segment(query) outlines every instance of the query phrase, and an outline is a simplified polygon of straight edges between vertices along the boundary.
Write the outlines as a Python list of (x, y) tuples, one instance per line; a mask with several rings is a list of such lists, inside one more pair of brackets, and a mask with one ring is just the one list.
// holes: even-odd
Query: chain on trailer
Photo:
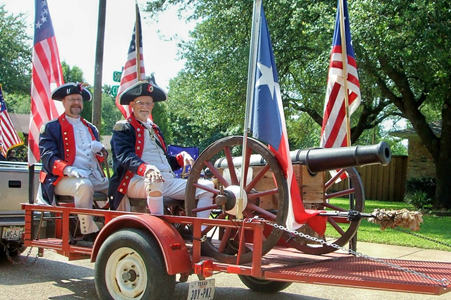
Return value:
[(451, 244), (450, 244), (434, 239), (409, 231), (398, 228), (391, 228), (393, 229), (400, 232), (415, 236), (416, 237), (420, 238), (433, 242), (437, 244), (440, 244), (448, 247), (451, 248)]
[[(9, 252), (11, 252), (8, 250), (7, 243), (6, 245), (0, 242), (3, 246), (4, 247), (4, 251), (6, 254), (7, 259), (14, 265), (17, 265), (22, 264), (28, 267), (29, 267), (33, 266), (36, 262), (39, 256), (39, 252), (38, 251), (32, 262), (28, 263), (26, 262), (29, 260), (33, 247), (29, 247), (27, 254), (18, 261), (16, 261), (10, 256)], [(20, 248), (13, 249), (19, 254), (21, 253), (19, 249)]]
[(242, 221), (249, 223), (256, 221), (264, 223), (275, 228), (289, 233), (304, 238), (311, 240), (318, 243), (344, 251), (355, 256), (370, 260), (376, 262), (392, 267), (404, 272), (416, 275), (425, 279), (431, 280), (436, 282), (445, 288), (451, 284), (449, 280), (445, 278), (443, 279), (439, 279), (433, 278), (423, 273), (396, 265), (385, 260), (380, 258), (372, 257), (356, 251), (334, 244), (312, 236), (299, 232), (295, 230), (290, 230), (283, 226), (267, 220), (256, 216), (257, 217), (245, 219)]
[[(428, 279), (439, 283), (443, 287), (448, 287), (451, 283), (446, 279), (435, 279), (423, 273), (405, 268), (386, 261), (383, 259), (372, 257), (345, 247), (337, 245), (295, 230), (290, 230), (283, 226), (256, 216), (257, 217), (244, 219), (243, 221), (249, 223), (255, 221), (259, 221), (273, 227), (300, 237), (308, 239), (321, 244), (338, 249), (353, 255), (359, 257), (380, 263), (395, 268), (404, 272), (416, 275), (421, 277), (424, 279)], [(7, 245), (0, 242), (3, 245), (7, 258), (14, 265), (23, 264), (29, 267), (33, 266), (36, 262), (39, 256), (39, 251), (36, 255), (34, 259), (31, 263), (26, 263), (30, 257), (33, 247), (29, 248), (27, 255), (18, 261), (13, 260), (9, 253)], [(396, 228), (392, 228), (395, 230), (434, 242), (440, 244), (447, 246), (451, 248), (451, 245), (440, 241), (411, 232), (410, 232)], [(203, 242), (207, 240), (206, 235), (197, 240)], [(18, 248), (15, 250), (20, 254)]]

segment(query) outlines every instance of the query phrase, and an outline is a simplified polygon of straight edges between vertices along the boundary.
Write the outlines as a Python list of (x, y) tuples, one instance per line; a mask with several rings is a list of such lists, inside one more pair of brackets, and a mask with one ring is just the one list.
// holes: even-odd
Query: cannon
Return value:
[[(247, 138), (245, 151), (243, 151), (243, 136), (232, 136), (218, 140), (203, 151), (196, 161), (189, 176), (185, 198), (186, 215), (193, 216), (200, 210), (196, 208), (195, 192), (197, 188), (208, 190), (214, 194), (215, 204), (206, 209), (212, 209), (212, 217), (222, 219), (236, 219), (237, 211), (241, 211), (245, 219), (255, 218), (264, 219), (275, 226), (267, 225), (265, 231), (265, 240), (262, 246), (262, 254), (268, 253), (276, 244), (284, 243), (306, 253), (317, 254), (328, 253), (337, 249), (315, 244), (294, 238), (289, 232), (281, 230), (279, 226), (285, 226), (288, 210), (290, 192), (283, 171), (274, 155), (265, 144), (251, 138)], [(353, 167), (374, 164), (386, 165), (390, 162), (391, 154), (388, 143), (382, 142), (376, 145), (327, 149), (315, 148), (290, 152), (293, 165), (304, 165), (312, 176), (323, 171), (338, 170), (337, 175), (324, 184), (324, 199), (314, 206), (305, 208), (319, 210), (328, 220), (328, 226), (338, 233), (338, 238), (332, 237), (329, 241), (342, 246), (354, 236), (360, 223), (360, 219), (349, 219), (347, 212), (352, 211), (362, 212), (364, 208), (364, 194), (362, 184), (357, 172)], [(246, 235), (241, 233), (237, 222), (237, 228), (228, 228), (219, 233), (211, 226), (202, 229), (202, 235), (207, 237), (202, 245), (204, 252), (220, 261), (228, 263), (236, 263), (238, 258), (240, 263), (251, 262), (253, 252), (251, 247), (247, 247), (238, 254), (240, 243)], [(326, 190), (346, 171), (349, 181), (349, 188), (339, 192), (330, 193)], [(214, 189), (204, 186), (199, 180), (207, 167), (218, 183)], [(331, 203), (333, 197), (341, 197), (351, 195), (345, 207)], [(275, 207), (265, 207), (261, 205), (261, 199), (269, 197)], [(244, 161), (245, 168), (240, 168)], [(320, 237), (322, 239), (326, 239), (325, 235)]]
[[(366, 166), (374, 164), (389, 165), (391, 158), (391, 153), (389, 145), (384, 140), (378, 144), (365, 146), (355, 146), (336, 148), (313, 148), (290, 151), (290, 157), (293, 164), (299, 163), (308, 167), (308, 169), (312, 174), (323, 171), (334, 170), (359, 166)], [(266, 163), (263, 156), (256, 154), (250, 156), (249, 166), (260, 166)], [(222, 157), (215, 162), (214, 166), (218, 168), (228, 168), (228, 161), (226, 157)], [(242, 162), (242, 157), (234, 157), (232, 161), (235, 167), (241, 166)]]
[(391, 158), (391, 153), (389, 145), (383, 141), (376, 145), (362, 146), (356, 146), (337, 148), (314, 148), (305, 150), (291, 151), (291, 158), (293, 163), (298, 162), (306, 166), (311, 173), (315, 173), (323, 171), (342, 169), (346, 168), (376, 164), (389, 165)]

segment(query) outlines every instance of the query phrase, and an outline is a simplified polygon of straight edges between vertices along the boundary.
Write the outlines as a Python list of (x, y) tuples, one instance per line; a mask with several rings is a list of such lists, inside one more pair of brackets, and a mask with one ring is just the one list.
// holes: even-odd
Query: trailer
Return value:
[[(307, 225), (293, 231), (285, 227), (288, 208), (288, 187), (277, 160), (264, 144), (249, 137), (243, 152), (243, 137), (235, 136), (221, 139), (206, 148), (196, 161), (188, 178), (185, 201), (165, 202), (167, 214), (162, 215), (134, 212), (123, 212), (101, 209), (79, 209), (70, 204), (55, 206), (22, 204), (25, 215), (25, 246), (39, 248), (40, 255), (44, 255), (44, 249), (51, 249), (71, 260), (88, 258), (94, 263), (96, 291), (100, 299), (169, 299), (175, 288), (176, 280), (187, 283), (189, 276), (197, 276), (199, 281), (191, 282), (188, 299), (214, 299), (214, 286), (213, 275), (219, 273), (236, 274), (245, 285), (254, 291), (272, 293), (283, 290), (293, 283), (304, 283), (387, 290), (438, 295), (448, 292), (451, 278), (451, 263), (440, 263), (372, 258), (345, 247), (354, 237), (362, 218), (369, 217), (364, 211), (364, 193), (354, 166), (377, 163), (386, 164), (390, 159), (390, 150), (384, 142), (378, 145), (347, 147), (340, 149), (311, 149), (296, 152), (294, 160), (307, 168), (312, 175), (329, 170), (344, 169), (349, 176), (350, 188), (343, 191), (325, 192), (323, 199), (315, 204), (315, 209), (320, 211), (319, 215), (327, 219), (327, 228), (338, 232), (338, 237), (314, 235)], [(102, 228), (93, 245), (87, 246), (81, 243), (73, 226), (78, 214), (93, 215)], [(213, 209), (210, 218), (198, 218), (194, 192), (196, 188), (207, 189), (214, 194), (214, 203), (205, 209)], [(215, 189), (205, 186), (198, 182), (207, 167), (215, 177)], [(349, 207), (336, 207), (330, 199), (350, 195)], [(243, 166), (245, 176), (237, 175)], [(244, 153), (244, 159), (233, 153)], [(244, 194), (239, 193), (242, 182)], [(326, 181), (325, 187), (332, 186)]]
[[(175, 287), (175, 276), (179, 274), (181, 282), (187, 281), (190, 275), (196, 275), (204, 280), (198, 282), (197, 288), (190, 288), (198, 296), (192, 299), (214, 299), (207, 295), (214, 292), (214, 285), (207, 279), (219, 272), (238, 275), (244, 284), (254, 291), (272, 293), (282, 290), (292, 283), (304, 283), (387, 290), (438, 295), (448, 292), (451, 273), (451, 263), (442, 263), (393, 259), (377, 260), (346, 253), (332, 253), (325, 255), (315, 255), (302, 253), (294, 248), (283, 246), (276, 246), (265, 255), (261, 253), (266, 222), (259, 220), (217, 220), (178, 216), (155, 216), (138, 213), (121, 213), (60, 207), (52, 207), (24, 204), (26, 215), (26, 231), (25, 236), (26, 246), (53, 250), (71, 260), (80, 259), (91, 259), (95, 264), (95, 277), (96, 287), (100, 299), (121, 299), (125, 296), (131, 299), (162, 299), (163, 295), (171, 295)], [(221, 262), (209, 256), (205, 256), (201, 249), (202, 239), (200, 235), (201, 227), (206, 225), (226, 229), (239, 227), (252, 235), (252, 243), (246, 243), (247, 247), (252, 247), (252, 261), (248, 263), (231, 263)], [(71, 245), (68, 232), (70, 217), (78, 213), (89, 214), (105, 218), (106, 224), (94, 244), (94, 248)], [(37, 213), (42, 215), (49, 213), (61, 216), (62, 237), (32, 238), (32, 232), (28, 230), (36, 221), (32, 216)], [(192, 239), (184, 239), (173, 224), (182, 224), (191, 225), (194, 230)]]

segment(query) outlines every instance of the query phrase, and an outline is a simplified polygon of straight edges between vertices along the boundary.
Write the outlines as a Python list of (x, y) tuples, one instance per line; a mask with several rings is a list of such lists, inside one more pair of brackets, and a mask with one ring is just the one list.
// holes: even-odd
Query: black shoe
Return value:
[(87, 242), (91, 242), (93, 243), (97, 237), (97, 236), (99, 232), (98, 230), (97, 232), (93, 232), (93, 233), (86, 234), (82, 236), (82, 240)]

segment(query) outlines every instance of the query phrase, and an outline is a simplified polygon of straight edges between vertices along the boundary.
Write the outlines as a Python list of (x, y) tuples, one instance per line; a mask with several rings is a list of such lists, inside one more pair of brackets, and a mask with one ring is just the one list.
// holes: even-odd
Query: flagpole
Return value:
[(349, 112), (348, 85), (347, 78), (348, 74), (347, 69), (347, 44), (345, 32), (344, 10), (344, 6), (343, 2), (344, 0), (339, 0), (340, 18), (340, 28), (342, 56), (343, 73), (345, 96), (345, 110), (346, 126), (347, 146), (351, 146), (350, 131), (350, 119)]
[(250, 129), (250, 115), (252, 111), (252, 100), (254, 95), (255, 83), (255, 75), (258, 45), (258, 42), (261, 17), (261, 0), (254, 0), (253, 15), (251, 33), (251, 37), (249, 54), (248, 77), (246, 100), (245, 121), (244, 120), (243, 140), (242, 153), (240, 189), (240, 196), (237, 202), (237, 219), (242, 219), (243, 217), (242, 212), (244, 184), (246, 179), (244, 176), (245, 160), (248, 134)]
[(136, 53), (137, 81), (140, 81), (141, 79), (140, 68), (140, 54), (141, 56), (140, 49), (140, 33), (139, 35), (141, 28), (140, 29), (139, 11), (139, 7), (137, 1), (135, 1), (136, 12), (135, 31), (135, 41)]

